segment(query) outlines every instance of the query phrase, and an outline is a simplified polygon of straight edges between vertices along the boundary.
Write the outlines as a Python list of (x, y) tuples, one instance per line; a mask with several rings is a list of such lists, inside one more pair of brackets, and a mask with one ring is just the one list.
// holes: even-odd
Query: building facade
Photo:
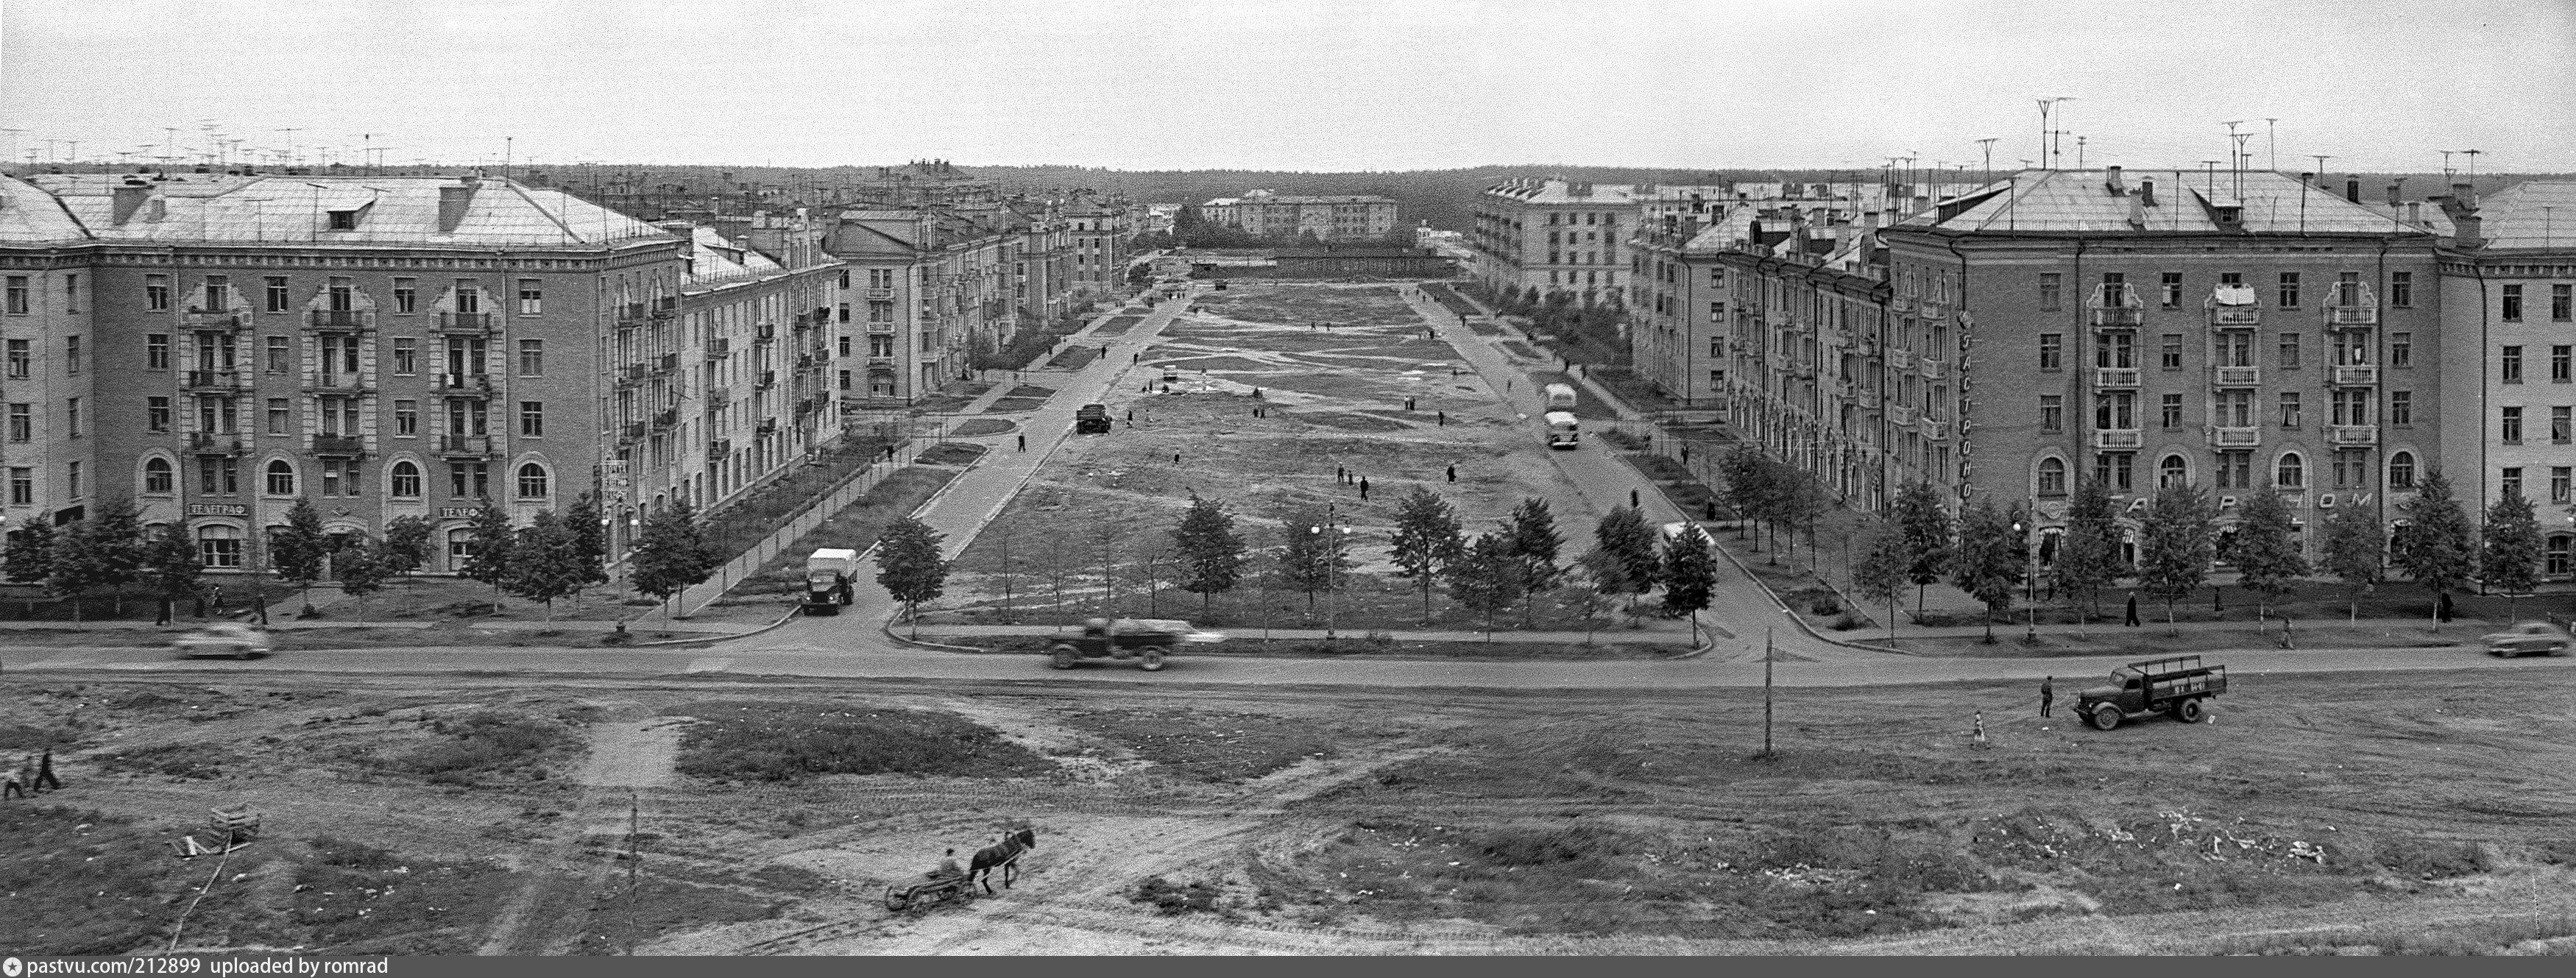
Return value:
[(1480, 196), (1468, 242), (1478, 253), (1475, 279), (1493, 295), (1513, 291), (1534, 296), (1571, 294), (1586, 303), (1616, 301), (1625, 285), (1629, 264), (1625, 243), (1634, 226), (1639, 205), (1636, 188), (1623, 185), (1598, 185), (1547, 178), (1510, 180), (1487, 188)]
[(835, 387), (847, 410), (895, 409), (972, 373), (969, 354), (976, 349), (999, 349), (1017, 321), (1013, 283), (1015, 264), (1005, 261), (1005, 248), (1015, 236), (995, 220), (998, 212), (971, 214), (944, 208), (917, 210), (853, 210), (840, 214), (825, 246), (849, 274), (835, 278)]
[(2437, 201), (2454, 229), (2440, 260), (2440, 303), (2452, 352), (2438, 361), (2444, 387), (2452, 394), (2439, 411), (2443, 465), (2473, 520), (2483, 520), (2484, 505), (2511, 493), (2533, 501), (2542, 535), (2542, 574), (2551, 579), (2576, 579), (2576, 423), (2576, 293), (2576, 232), (2560, 238), (2555, 230), (2555, 210), (2567, 209), (2576, 224), (2576, 182), (2530, 182), (2511, 187), (2482, 202), (2462, 183)]
[(487, 178), (54, 175), (0, 182), (0, 262), (8, 291), (0, 328), (10, 361), (0, 394), (11, 419), (0, 454), (11, 481), (7, 522), (78, 520), (94, 503), (133, 498), (147, 524), (184, 526), (213, 574), (265, 571), (269, 539), (297, 499), (312, 499), (331, 535), (380, 537), (392, 518), (429, 518), (441, 543), (426, 571), (451, 572), (471, 549), (465, 519), (488, 499), (522, 521), (600, 487), (611, 444), (602, 409), (614, 380), (602, 344), (624, 305), (676, 307), (682, 240), (565, 194)]
[(1240, 197), (1215, 198), (1200, 205), (1202, 219), (1214, 225), (1234, 227), (1253, 235), (1292, 237), (1310, 234), (1323, 241), (1375, 239), (1390, 235), (1397, 227), (1397, 203), (1391, 199), (1372, 195), (1282, 195), (1270, 190), (1253, 190)]

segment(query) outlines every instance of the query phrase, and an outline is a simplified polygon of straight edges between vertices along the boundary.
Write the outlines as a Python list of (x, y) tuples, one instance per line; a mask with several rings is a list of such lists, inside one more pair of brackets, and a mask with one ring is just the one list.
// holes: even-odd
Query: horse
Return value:
[(998, 844), (980, 849), (972, 856), (968, 873), (969, 886), (980, 882), (988, 896), (994, 893), (987, 875), (996, 868), (1002, 871), (1005, 888), (1010, 888), (1017, 875), (1017, 862), (1023, 853), (1037, 847), (1033, 828), (1021, 828), (1006, 834)]

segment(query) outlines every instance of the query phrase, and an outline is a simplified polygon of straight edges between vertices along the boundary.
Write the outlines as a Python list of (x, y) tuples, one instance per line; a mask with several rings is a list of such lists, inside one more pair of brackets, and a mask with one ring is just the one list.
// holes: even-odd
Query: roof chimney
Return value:
[(2345, 195), (2348, 202), (2358, 204), (2361, 190), (2361, 181), (2357, 178), (2347, 179)]
[(148, 181), (133, 178), (129, 178), (113, 189), (112, 195), (113, 208), (111, 224), (122, 225), (151, 197), (151, 187)]
[(2123, 167), (2116, 165), (2106, 167), (2106, 187), (2112, 196), (2122, 196), (2126, 194), (2126, 189), (2123, 183)]
[(2474, 210), (2477, 206), (2477, 197), (2474, 191), (2472, 182), (2456, 182), (2452, 184), (2453, 198), (2467, 209)]
[(2399, 184), (2392, 183), (2387, 186), (2387, 202), (2393, 209), (2401, 203), (2401, 190)]
[(453, 233), (467, 214), (478, 186), (476, 178), (468, 175), (460, 186), (440, 186), (438, 230), (442, 233)]

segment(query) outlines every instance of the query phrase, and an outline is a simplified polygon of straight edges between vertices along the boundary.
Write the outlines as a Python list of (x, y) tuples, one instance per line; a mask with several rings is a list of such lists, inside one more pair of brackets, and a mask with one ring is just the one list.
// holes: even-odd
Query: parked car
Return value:
[(2514, 625), (2505, 630), (2483, 636), (2489, 653), (2499, 657), (2529, 654), (2566, 655), (2572, 644), (2569, 631), (2546, 621), (2526, 621)]
[(172, 647), (180, 657), (227, 656), (245, 660), (257, 655), (267, 655), (273, 650), (269, 634), (237, 622), (217, 622), (174, 640)]
[(2226, 674), (2224, 665), (2204, 665), (2197, 654), (2131, 663), (2112, 670), (2109, 684), (2079, 690), (2075, 713), (2100, 730), (2112, 730), (2129, 716), (2164, 712), (2182, 723), (2200, 723), (2205, 713), (2204, 699), (2226, 692)]

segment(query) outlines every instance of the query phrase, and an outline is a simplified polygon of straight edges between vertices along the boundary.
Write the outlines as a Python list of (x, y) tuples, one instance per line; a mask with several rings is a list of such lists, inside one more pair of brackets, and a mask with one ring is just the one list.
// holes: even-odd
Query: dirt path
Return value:
[(658, 717), (650, 719), (603, 724), (591, 728), (591, 750), (579, 780), (584, 786), (637, 788), (668, 786), (675, 778), (673, 767), (683, 731), (694, 719), (683, 717)]

